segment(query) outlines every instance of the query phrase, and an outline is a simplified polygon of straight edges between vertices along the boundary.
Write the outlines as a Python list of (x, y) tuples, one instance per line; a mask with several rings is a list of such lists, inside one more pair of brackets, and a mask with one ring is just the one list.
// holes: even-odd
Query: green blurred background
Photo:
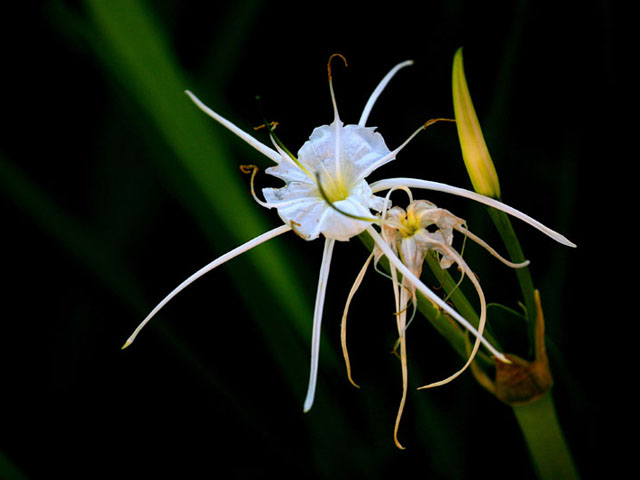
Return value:
[[(343, 53), (350, 67), (335, 67), (334, 84), (342, 120), (354, 124), (375, 84), (395, 63), (412, 58), (416, 65), (399, 73), (374, 108), (368, 124), (377, 126), (391, 148), (399, 144), (426, 119), (453, 116), (450, 86), (453, 53), (463, 45), (467, 80), (501, 181), (503, 200), (568, 236), (579, 248), (571, 251), (514, 220), (544, 305), (558, 415), (583, 478), (594, 478), (604, 459), (605, 390), (598, 388), (608, 371), (599, 342), (607, 343), (606, 333), (595, 329), (602, 318), (616, 318), (606, 302), (617, 290), (598, 231), (611, 236), (605, 201), (615, 204), (611, 146), (618, 12), (609, 1), (565, 2), (539, 1), (487, 2), (460, 1), (294, 4), (253, 0), (217, 2), (90, 0), (12, 4), (2, 13), (2, 104), (5, 123), (0, 134), (0, 208), (2, 216), (2, 313), (0, 317), (0, 478), (262, 478), (273, 475), (297, 478), (385, 478), (409, 474), (434, 479), (502, 478), (533, 479), (534, 473), (513, 412), (483, 390), (469, 373), (445, 388), (418, 392), (413, 388), (444, 377), (463, 362), (422, 316), (409, 329), (410, 391), (399, 437), (408, 450), (396, 450), (391, 433), (402, 388), (399, 361), (390, 354), (394, 341), (393, 298), (388, 280), (370, 273), (351, 307), (349, 343), (357, 391), (347, 381), (339, 351), (339, 322), (349, 288), (368, 253), (358, 240), (337, 245), (328, 287), (317, 401), (309, 414), (301, 413), (307, 381), (311, 318), (323, 242), (305, 242), (291, 234), (278, 238), (206, 276), (176, 298), (125, 352), (119, 347), (147, 312), (180, 281), (218, 255), (280, 223), (276, 213), (254, 205), (239, 164), (269, 162), (196, 109), (182, 92), (187, 88), (246, 131), (262, 122), (256, 95), (288, 147), (295, 152), (315, 127), (333, 120), (325, 67), (331, 53)], [(393, 163), (375, 173), (375, 179), (403, 174), (470, 188), (452, 124), (438, 124), (419, 136)], [(514, 273), (471, 246), (466, 258), (483, 283), (488, 300), (516, 308), (519, 297)], [(483, 207), (435, 193), (427, 198), (469, 220), (470, 229), (501, 248)], [(492, 327), (510, 335), (506, 348), (523, 353), (518, 319), (496, 315)], [(258, 186), (276, 186), (278, 181), (261, 174)]]

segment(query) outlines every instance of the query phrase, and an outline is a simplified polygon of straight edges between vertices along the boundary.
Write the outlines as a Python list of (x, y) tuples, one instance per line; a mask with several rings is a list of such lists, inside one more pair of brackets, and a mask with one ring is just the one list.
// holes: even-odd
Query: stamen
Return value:
[[(405, 312), (407, 312), (409, 308), (409, 304), (407, 302), (402, 308), (400, 311), (393, 312), (393, 315), (396, 316), (400, 316), (407, 313)], [(408, 290), (410, 289), (406, 286), (402, 285), (402, 287)]]
[(333, 58), (337, 57), (341, 58), (344, 63), (345, 67), (349, 67), (346, 58), (342, 55), (338, 53), (333, 53), (330, 57), (327, 64), (328, 78), (330, 88), (330, 92), (334, 111), (335, 120), (339, 119), (336, 101), (332, 81), (332, 72), (331, 63)]
[(250, 186), (251, 194), (256, 202), (262, 206), (268, 208), (273, 208), (269, 203), (265, 202), (258, 198), (255, 192), (254, 185), (254, 180), (257, 173), (259, 169), (256, 165), (241, 165), (240, 170), (245, 174), (251, 174), (250, 182)]
[(342, 153), (341, 143), (342, 123), (339, 118), (336, 99), (332, 81), (332, 77), (331, 62), (334, 57), (338, 57), (342, 59), (346, 68), (348, 65), (346, 59), (342, 54), (331, 54), (327, 65), (329, 86), (330, 88), (330, 93), (334, 111), (334, 119), (333, 123), (334, 129), (334, 137), (335, 141), (334, 150), (335, 159), (334, 157), (336, 179), (339, 184), (343, 183), (341, 167)]
[(379, 268), (379, 261), (380, 259), (379, 258), (374, 261), (374, 271), (383, 277), (387, 279), (392, 281), (393, 280), (391, 276)]
[(138, 334), (147, 323), (174, 297), (185, 288), (199, 278), (212, 270), (237, 256), (275, 237), (291, 230), (288, 225), (283, 225), (261, 235), (230, 251), (200, 269), (185, 280), (166, 296), (148, 315), (135, 330), (122, 347), (123, 350), (128, 347), (135, 339)]
[[(293, 199), (285, 202), (281, 202), (276, 204), (264, 201), (257, 197), (257, 194), (255, 193), (254, 182), (255, 177), (259, 169), (256, 165), (242, 165), (239, 167), (241, 172), (245, 174), (251, 174), (250, 182), (250, 186), (251, 194), (255, 201), (260, 205), (266, 208), (279, 208), (293, 204), (301, 199)], [(294, 228), (292, 225), (292, 229), (294, 229), (294, 233), (296, 233)]]
[(307, 236), (301, 232), (301, 231), (297, 228), (301, 226), (301, 224), (291, 219), (289, 222), (289, 224), (294, 234), (301, 238), (305, 240), (307, 239)]
[(417, 310), (417, 298), (414, 291), (413, 291), (412, 296), (412, 307), (413, 307), (411, 316), (407, 322), (404, 330), (408, 329), (408, 328), (413, 321), (416, 316)]
[(427, 121), (424, 125), (424, 129), (428, 128), (431, 125), (442, 121), (447, 122), (451, 122), (455, 123), (456, 121), (455, 119), (443, 118), (434, 118), (436, 119), (431, 119)]
[[(444, 302), (448, 302), (453, 294), (457, 291), (465, 277), (465, 272), (466, 271), (462, 270), (460, 278), (456, 283), (452, 290), (451, 291), (447, 293), (447, 294), (444, 298)], [(461, 254), (460, 257), (462, 257)]]
[(253, 127), (253, 130), (256, 131), (266, 128), (273, 130), (279, 125), (279, 123), (275, 121), (272, 121), (268, 126), (265, 124), (260, 125), (256, 127)]
[(311, 178), (313, 177), (306, 167), (293, 155), (274, 133), (274, 128), (279, 124), (276, 122), (271, 122), (267, 121), (266, 116), (263, 111), (261, 105), (259, 96), (256, 96), (256, 101), (257, 101), (262, 115), (264, 120), (263, 126), (267, 128), (269, 132), (270, 137), (277, 151), (281, 155), (285, 155), (289, 157), (301, 170)]

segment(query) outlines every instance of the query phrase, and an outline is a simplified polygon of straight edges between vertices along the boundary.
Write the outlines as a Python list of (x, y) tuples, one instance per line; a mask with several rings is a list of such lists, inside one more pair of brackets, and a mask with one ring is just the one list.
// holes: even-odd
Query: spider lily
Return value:
[[(480, 346), (486, 321), (486, 303), (483, 291), (477, 278), (462, 257), (452, 246), (454, 231), (458, 232), (481, 246), (509, 267), (520, 268), (527, 266), (530, 262), (514, 263), (506, 260), (482, 240), (467, 229), (463, 220), (425, 200), (413, 200), (412, 192), (407, 188), (401, 188), (409, 195), (409, 205), (406, 210), (398, 206), (386, 210), (386, 204), (381, 216), (383, 220), (381, 236), (392, 251), (416, 278), (420, 277), (425, 257), (430, 252), (438, 253), (440, 260), (439, 265), (444, 270), (456, 263), (462, 274), (458, 286), (465, 276), (470, 279), (478, 295), (480, 303), (480, 315), (478, 325), (478, 334), (472, 350), (464, 366), (446, 379), (426, 385), (419, 388), (430, 388), (446, 384), (460, 375), (472, 362)], [(396, 308), (399, 355), (401, 361), (403, 390), (394, 428), (394, 440), (398, 448), (404, 448), (398, 440), (398, 430), (407, 395), (408, 377), (406, 345), (407, 314), (410, 299), (416, 311), (416, 287), (404, 275), (399, 282), (396, 266), (392, 263), (390, 269)], [(373, 251), (360, 272), (350, 292), (343, 315), (341, 340), (349, 381), (358, 388), (352, 379), (349, 359), (346, 343), (346, 322), (349, 305), (364, 276), (366, 270), (373, 257), (376, 264), (384, 253), (377, 243)], [(387, 200), (394, 189), (390, 189), (386, 199)]]
[(408, 60), (397, 65), (382, 79), (369, 98), (357, 124), (347, 126), (340, 120), (332, 82), (331, 65), (332, 55), (328, 64), (329, 85), (334, 117), (332, 124), (317, 127), (295, 156), (279, 141), (267, 123), (273, 147), (263, 144), (206, 106), (190, 91), (185, 92), (201, 110), (228, 129), (275, 163), (265, 172), (284, 181), (285, 185), (279, 188), (263, 188), (264, 200), (259, 199), (252, 188), (252, 194), (258, 203), (267, 208), (275, 208), (284, 224), (257, 237), (221, 256), (191, 275), (166, 296), (139, 325), (123, 346), (129, 346), (141, 330), (173, 297), (198, 278), (235, 257), (271, 239), (290, 231), (310, 242), (321, 235), (325, 237), (313, 318), (310, 375), (304, 406), (305, 413), (313, 406), (317, 376), (321, 325), (324, 301), (333, 249), (336, 241), (346, 241), (365, 231), (369, 233), (378, 247), (400, 273), (419, 291), (471, 332), (495, 356), (505, 362), (509, 362), (468, 321), (431, 291), (401, 261), (371, 224), (380, 223), (380, 218), (370, 213), (383, 211), (384, 199), (373, 194), (406, 184), (413, 188), (437, 189), (472, 198), (505, 211), (530, 223), (562, 243), (572, 245), (568, 240), (521, 213), (494, 200), (465, 190), (416, 179), (388, 179), (369, 185), (366, 179), (373, 171), (392, 161), (408, 142), (428, 124), (415, 131), (405, 142), (392, 151), (387, 147), (382, 136), (372, 127), (366, 127), (369, 115), (380, 94), (399, 70), (414, 63)]

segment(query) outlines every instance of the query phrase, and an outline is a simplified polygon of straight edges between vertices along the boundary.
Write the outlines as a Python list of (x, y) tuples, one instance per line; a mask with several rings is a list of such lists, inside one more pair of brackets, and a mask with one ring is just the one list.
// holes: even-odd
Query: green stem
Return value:
[(537, 477), (541, 480), (555, 479), (570, 480), (578, 480), (579, 476), (574, 464), (572, 457), (557, 418), (554, 404), (551, 393), (547, 393), (529, 405), (513, 407), (514, 413), (524, 436), (534, 465), (536, 469)]
[[(535, 468), (539, 479), (543, 480), (548, 479), (577, 480), (579, 476), (576, 469), (561, 427), (558, 422), (551, 392), (549, 391), (540, 398), (525, 406), (514, 406), (513, 410), (528, 447)], [(530, 354), (536, 349), (536, 320), (537, 310), (535, 298), (535, 289), (529, 268), (522, 268), (516, 270), (527, 313)], [(494, 209), (489, 209), (489, 213), (501, 236), (509, 254), (514, 262), (521, 262), (526, 259), (509, 218), (505, 213)]]
[[(529, 324), (528, 333), (530, 349), (529, 355), (532, 353), (535, 345), (535, 329), (537, 309), (535, 299), (535, 289), (529, 267), (514, 269), (520, 286), (527, 314), (528, 326)], [(518, 263), (526, 260), (522, 249), (509, 218), (507, 214), (501, 211), (489, 207), (488, 212), (496, 227), (503, 241), (512, 261)]]

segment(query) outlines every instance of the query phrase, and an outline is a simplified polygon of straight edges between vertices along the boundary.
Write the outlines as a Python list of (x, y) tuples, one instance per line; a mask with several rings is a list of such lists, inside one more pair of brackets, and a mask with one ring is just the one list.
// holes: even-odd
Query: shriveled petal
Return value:
[(368, 226), (367, 231), (374, 241), (376, 245), (388, 259), (393, 266), (416, 287), (416, 289), (442, 309), (461, 325), (474, 335), (495, 357), (506, 363), (510, 363), (508, 359), (484, 338), (472, 324), (471, 324), (454, 309), (440, 298), (433, 292), (401, 262), (397, 256), (385, 242), (380, 235), (372, 226)]
[(400, 246), (400, 257), (405, 265), (407, 266), (416, 277), (420, 277), (422, 271), (422, 267), (427, 250), (418, 242), (418, 237), (416, 235), (402, 239)]
[(450, 236), (445, 235), (443, 231), (439, 230), (435, 232), (429, 232), (425, 230), (421, 230), (414, 235), (416, 241), (422, 250), (429, 251), (433, 251), (439, 253), (441, 256), (439, 264), (442, 269), (445, 270), (449, 268), (456, 260), (450, 254), (448, 249), (442, 247), (443, 245), (450, 246), (451, 244), (451, 240)]
[(480, 310), (480, 315), (478, 325), (478, 333), (472, 350), (465, 364), (457, 371), (443, 380), (438, 381), (418, 388), (420, 389), (426, 389), (444, 385), (450, 382), (462, 374), (472, 363), (479, 349), (486, 322), (486, 311), (487, 309), (485, 297), (479, 282), (466, 263), (458, 253), (447, 245), (440, 245), (441, 249), (458, 264), (460, 268), (472, 282), (476, 290), (481, 305)]
[(418, 214), (420, 219), (420, 225), (422, 228), (431, 224), (436, 224), (440, 230), (450, 230), (464, 224), (465, 220), (461, 219), (445, 209), (432, 206), (431, 208), (420, 209)]
[[(408, 389), (408, 370), (406, 340), (406, 317), (407, 307), (409, 300), (409, 294), (406, 288), (403, 288), (400, 294), (400, 301), (397, 306), (399, 313), (397, 317), (397, 324), (399, 336), (399, 345), (402, 376), (402, 394), (397, 413), (394, 429), (394, 442), (398, 449), (406, 449), (400, 442), (398, 436), (400, 424), (406, 402)], [(404, 278), (401, 285), (405, 287), (406, 280)]]
[(354, 381), (351, 374), (351, 368), (347, 345), (346, 335), (347, 319), (350, 305), (353, 298), (364, 278), (364, 276), (369, 265), (375, 254), (371, 253), (358, 274), (350, 291), (344, 308), (341, 326), (341, 345), (349, 382), (357, 388), (361, 388)]

